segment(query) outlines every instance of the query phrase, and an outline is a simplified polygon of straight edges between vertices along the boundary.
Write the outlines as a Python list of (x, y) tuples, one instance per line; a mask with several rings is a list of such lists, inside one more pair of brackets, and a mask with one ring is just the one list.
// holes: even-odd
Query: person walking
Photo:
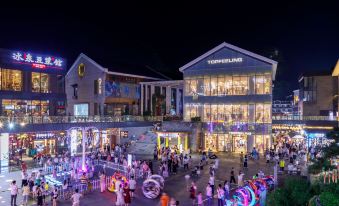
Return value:
[(209, 185), (211, 186), (212, 190), (212, 196), (214, 196), (214, 190), (215, 192), (214, 183), (215, 179), (213, 174), (211, 174), (209, 180)]
[(131, 203), (131, 199), (130, 192), (128, 184), (125, 184), (124, 190), (122, 191), (124, 191), (123, 196), (124, 194), (124, 198), (125, 206), (129, 206)]
[(283, 173), (284, 172), (285, 162), (284, 158), (282, 158), (279, 163), (280, 169)]
[(116, 204), (118, 206), (123, 206), (125, 205), (124, 198), (124, 192), (123, 188), (121, 184), (119, 184), (119, 185), (116, 192), (117, 197)]
[(18, 190), (18, 188), (16, 184), (16, 182), (17, 181), (13, 180), (10, 186), (11, 196), (11, 206), (16, 206), (16, 202)]
[(190, 199), (192, 199), (192, 205), (195, 205), (196, 195), (196, 191), (197, 187), (196, 187), (194, 182), (191, 183), (190, 192), (189, 190), (190, 194)]
[(230, 173), (231, 177), (230, 175), (230, 184), (235, 183), (236, 183), (234, 170), (233, 166)]
[(207, 206), (211, 206), (212, 204), (212, 197), (213, 199), (212, 193), (212, 189), (210, 184), (209, 182), (206, 188), (206, 194), (207, 202)]
[(227, 180), (225, 180), (224, 184), (224, 188), (225, 194), (224, 192), (225, 197), (225, 200), (228, 200), (229, 198), (230, 187)]
[(28, 202), (28, 198), (30, 193), (30, 189), (28, 183), (25, 183), (22, 188), (23, 202), (23, 206), (27, 206)]
[(104, 173), (102, 173), (99, 175), (100, 179), (100, 190), (102, 194), (104, 192), (106, 188), (105, 185), (106, 177)]
[(57, 206), (58, 192), (57, 188), (56, 190), (55, 188), (54, 190), (51, 197), (52, 199), (52, 204), (53, 206)]
[(244, 172), (243, 174), (240, 170), (239, 172), (238, 179), (238, 186), (243, 186), (243, 180)]
[(38, 184), (36, 191), (37, 201), (37, 206), (42, 206), (43, 204), (43, 192)]
[(225, 193), (223, 188), (221, 184), (219, 184), (217, 190), (218, 204), (218, 206), (224, 206), (223, 201)]
[(199, 206), (203, 206), (203, 199), (202, 192), (199, 191), (198, 195), (197, 196), (197, 205)]
[(249, 156), (245, 155), (244, 160), (244, 164), (243, 165), (244, 169), (247, 169), (248, 165), (248, 157)]
[(82, 194), (79, 194), (79, 190), (77, 189), (75, 189), (75, 193), (71, 196), (72, 202), (72, 206), (80, 206), (80, 199), (82, 196)]
[(162, 193), (162, 195), (160, 199), (160, 202), (161, 206), (168, 206), (170, 200), (169, 196), (165, 193)]
[(135, 197), (134, 196), (134, 192), (136, 188), (136, 182), (133, 175), (132, 177), (131, 175), (131, 179), (129, 181), (129, 189), (131, 198)]

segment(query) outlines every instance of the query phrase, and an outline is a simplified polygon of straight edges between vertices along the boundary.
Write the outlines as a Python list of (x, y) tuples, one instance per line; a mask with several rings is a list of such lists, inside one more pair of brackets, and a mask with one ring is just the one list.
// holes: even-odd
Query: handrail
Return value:
[(338, 117), (334, 116), (302, 116), (298, 115), (296, 116), (290, 115), (292, 116), (277, 115), (273, 115), (272, 118), (272, 120), (289, 120), (306, 121), (337, 121), (339, 120)]
[(136, 116), (127, 115), (123, 116), (32, 116), (18, 117), (14, 117), (0, 116), (0, 123), (3, 124), (11, 124), (9, 123), (25, 125), (26, 124), (37, 124), (60, 123), (82, 123), (105, 122), (147, 122), (162, 121), (163, 117), (161, 116)]

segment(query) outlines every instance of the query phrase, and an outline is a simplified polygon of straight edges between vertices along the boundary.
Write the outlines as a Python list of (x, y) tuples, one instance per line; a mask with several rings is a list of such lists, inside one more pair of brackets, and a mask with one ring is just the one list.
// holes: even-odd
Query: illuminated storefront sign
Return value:
[(35, 139), (47, 139), (54, 138), (54, 133), (38, 133), (35, 135)]
[(50, 68), (63, 69), (64, 64), (64, 60), (61, 58), (56, 57), (52, 56), (44, 55), (38, 55), (26, 52), (13, 52), (11, 55), (11, 57), (14, 63), (24, 64), (27, 65), (31, 65), (33, 68), (44, 69)]
[(239, 63), (243, 62), (243, 59), (241, 58), (223, 58), (225, 59), (221, 59), (209, 60), (206, 62), (209, 64), (220, 64), (235, 63)]

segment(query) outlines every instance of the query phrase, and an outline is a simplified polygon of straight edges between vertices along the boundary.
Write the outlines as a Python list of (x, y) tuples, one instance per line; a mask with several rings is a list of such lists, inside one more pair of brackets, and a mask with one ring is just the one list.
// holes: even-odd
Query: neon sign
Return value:
[(52, 68), (63, 69), (64, 64), (64, 60), (60, 58), (52, 56), (44, 55), (39, 55), (33, 54), (26, 52), (13, 52), (11, 58), (12, 56), (12, 60), (16, 63), (30, 65), (34, 68), (43, 69)]
[(209, 64), (220, 64), (235, 63), (239, 63), (243, 62), (243, 58), (225, 58), (223, 59), (208, 60), (207, 63)]

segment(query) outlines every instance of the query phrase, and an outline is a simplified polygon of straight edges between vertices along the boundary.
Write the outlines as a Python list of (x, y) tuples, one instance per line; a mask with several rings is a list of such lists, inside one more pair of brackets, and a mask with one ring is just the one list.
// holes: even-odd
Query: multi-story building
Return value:
[(66, 97), (64, 87), (64, 77), (66, 73), (66, 60), (52, 55), (36, 54), (29, 52), (25, 52), (17, 50), (12, 50), (0, 49), (0, 105), (0, 115), (5, 116), (20, 117), (65, 115), (65, 105)]
[(290, 116), (294, 114), (293, 111), (293, 102), (288, 100), (274, 100), (272, 106), (272, 115), (281, 116)]
[[(159, 76), (155, 77), (156, 73), (152, 73), (154, 76), (147, 76), (117, 72), (113, 69), (109, 69), (105, 68), (84, 54), (80, 54), (67, 73), (66, 77), (67, 111), (70, 115), (80, 116), (97, 115), (119, 116), (124, 115), (140, 115), (140, 99), (141, 93), (140, 82), (156, 81), (163, 80)], [(144, 71), (148, 68), (134, 68), (135, 73), (140, 70)]]
[(335, 98), (338, 93), (338, 80), (336, 77), (332, 76), (330, 72), (319, 72), (317, 73), (306, 73), (299, 78), (299, 110), (301, 115), (306, 116), (327, 116), (332, 117), (337, 116), (338, 106), (338, 98)]
[(271, 124), (272, 120), (271, 116), (272, 106), (272, 82), (276, 75), (277, 62), (259, 55), (253, 53), (227, 43), (223, 43), (180, 68), (184, 78), (184, 121), (195, 121), (200, 119), (203, 123), (203, 131), (200, 138), (197, 143), (202, 150), (221, 151), (246, 152), (256, 147), (261, 151), (271, 146)]

